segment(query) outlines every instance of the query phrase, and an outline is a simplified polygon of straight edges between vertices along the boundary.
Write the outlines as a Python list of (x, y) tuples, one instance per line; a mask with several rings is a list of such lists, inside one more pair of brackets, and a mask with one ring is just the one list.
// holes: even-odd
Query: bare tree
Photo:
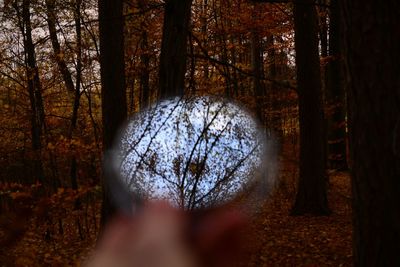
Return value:
[(20, 6), (16, 1), (13, 6), (17, 14), (19, 27), (23, 37), (25, 60), (26, 78), (31, 110), (31, 124), (32, 148), (35, 155), (33, 160), (34, 170), (34, 174), (41, 183), (45, 182), (43, 166), (41, 158), (42, 142), (42, 135), (45, 128), (45, 113), (42, 95), (42, 87), (36, 60), (35, 45), (32, 36), (31, 15), (30, 11), (31, 5), (31, 0), (24, 0)]

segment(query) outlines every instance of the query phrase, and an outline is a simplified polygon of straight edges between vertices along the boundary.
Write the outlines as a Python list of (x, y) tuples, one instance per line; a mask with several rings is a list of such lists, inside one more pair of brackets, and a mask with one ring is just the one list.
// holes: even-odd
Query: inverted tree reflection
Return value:
[(211, 206), (231, 200), (239, 193), (244, 191), (246, 187), (252, 184), (263, 161), (265, 149), (264, 135), (257, 123), (244, 109), (235, 104), (211, 97), (184, 98), (177, 98), (163, 101), (134, 117), (127, 125), (121, 134), (114, 163), (120, 172), (122, 181), (133, 192), (144, 198), (157, 199), (167, 199), (174, 205), (187, 210)]

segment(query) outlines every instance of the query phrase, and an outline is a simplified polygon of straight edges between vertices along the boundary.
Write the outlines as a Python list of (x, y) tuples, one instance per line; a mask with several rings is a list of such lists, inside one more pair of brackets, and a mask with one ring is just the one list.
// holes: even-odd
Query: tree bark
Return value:
[(347, 169), (346, 144), (346, 124), (345, 117), (346, 113), (345, 94), (342, 69), (343, 64), (343, 60), (340, 47), (340, 12), (338, 4), (338, 0), (331, 0), (330, 3), (329, 51), (329, 55), (331, 59), (328, 63), (327, 68), (326, 99), (329, 107), (328, 128), (328, 163), (330, 168), (342, 170)]
[(379, 2), (370, 0), (362, 0), (346, 1), (340, 1), (343, 18), (344, 39), (342, 43), (345, 54), (346, 78), (348, 85), (348, 93), (350, 137), (350, 147), (352, 162), (353, 230), (354, 266), (400, 266), (400, 259), (399, 255), (400, 247), (400, 77), (399, 73), (400, 51), (400, 36), (399, 32), (400, 18), (400, 2), (396, 1)]
[(297, 196), (292, 211), (293, 216), (307, 213), (317, 215), (325, 215), (330, 213), (327, 201), (325, 163), (325, 142), (324, 119), (322, 104), (320, 65), (318, 49), (318, 24), (316, 11), (313, 0), (296, 0), (294, 4), (295, 40), (297, 79), (299, 102), (300, 140), (300, 169)]
[(159, 97), (164, 98), (176, 95), (183, 95), (185, 87), (186, 61), (187, 61), (187, 40), (189, 29), (192, 0), (166, 0), (165, 5), (163, 32), (159, 68)]
[[(125, 77), (123, 25), (124, 27), (123, 10), (123, 0), (99, 0), (98, 4), (99, 10), (100, 55), (101, 77), (102, 91), (101, 89), (102, 107), (103, 139), (103, 150), (106, 151), (112, 147), (114, 138), (119, 128), (126, 118), (127, 110), (126, 98)], [(110, 201), (108, 189), (103, 181), (102, 225), (104, 225), (115, 211), (115, 208)]]

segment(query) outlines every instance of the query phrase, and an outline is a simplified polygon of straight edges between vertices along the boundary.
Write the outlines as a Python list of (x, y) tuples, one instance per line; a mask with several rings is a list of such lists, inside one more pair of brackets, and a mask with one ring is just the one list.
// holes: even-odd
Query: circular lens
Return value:
[(121, 133), (117, 143), (113, 162), (114, 166), (120, 173), (120, 178), (129, 191), (145, 199), (165, 199), (175, 206), (187, 210), (212, 207), (232, 200), (240, 194), (254, 189), (255, 185), (264, 193), (269, 189), (273, 176), (265, 163), (268, 150), (265, 134), (253, 117), (240, 106), (221, 99), (210, 97), (197, 97), (195, 98), (176, 98), (163, 101), (138, 114), (130, 120)]

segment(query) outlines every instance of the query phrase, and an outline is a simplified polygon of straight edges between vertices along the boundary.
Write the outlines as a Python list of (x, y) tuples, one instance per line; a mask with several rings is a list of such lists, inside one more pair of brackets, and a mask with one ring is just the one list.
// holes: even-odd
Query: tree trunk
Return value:
[[(73, 140), (73, 133), (76, 127), (78, 119), (78, 114), (80, 103), (81, 93), (82, 59), (82, 40), (80, 14), (81, 16), (81, 8), (82, 0), (76, 0), (75, 5), (74, 16), (76, 35), (76, 59), (77, 57), (76, 66), (76, 80), (74, 92), (74, 96), (72, 113), (70, 127), (68, 131), (68, 136), (69, 140)], [(71, 183), (72, 189), (78, 189), (77, 172), (77, 161), (75, 155), (75, 151), (70, 151), (72, 152), (70, 172)], [(78, 200), (76, 203), (78, 207)]]
[(141, 94), (140, 105), (140, 109), (142, 110), (148, 106), (150, 105), (150, 84), (149, 86), (150, 78), (150, 57), (149, 52), (147, 30), (143, 28), (142, 34), (142, 38), (140, 46), (141, 46), (142, 52), (140, 59), (141, 68), (140, 69), (141, 73), (140, 74), (140, 90)]
[(354, 266), (400, 266), (400, 259), (399, 255), (400, 247), (400, 77), (399, 73), (400, 51), (400, 36), (399, 32), (400, 18), (400, 2), (396, 1), (379, 2), (370, 0), (355, 0), (353, 1), (341, 1), (341, 11), (343, 15), (344, 42), (342, 43), (345, 54), (346, 75), (348, 86), (349, 122), (350, 129), (349, 133), (352, 162), (353, 222), (353, 230)]
[[(99, 10), (100, 55), (101, 77), (102, 91), (101, 89), (102, 107), (103, 139), (103, 148), (105, 152), (112, 147), (113, 141), (118, 129), (125, 120), (127, 112), (126, 101), (125, 75), (124, 58), (124, 33), (123, 28), (124, 24), (123, 13), (123, 0), (99, 0), (98, 4)], [(101, 221), (103, 225), (108, 221), (111, 215), (115, 212), (115, 208), (110, 201), (108, 189), (103, 181), (103, 194), (102, 217)]]
[(331, 58), (327, 66), (327, 71), (326, 96), (329, 108), (328, 127), (328, 162), (330, 168), (342, 170), (347, 169), (346, 146), (345, 97), (345, 92), (344, 88), (342, 70), (343, 62), (340, 47), (340, 11), (338, 5), (338, 0), (330, 0), (330, 20), (329, 43), (329, 55)]
[[(208, 47), (208, 39), (209, 39), (207, 35), (208, 29), (208, 24), (207, 19), (209, 15), (208, 13), (209, 3), (208, 5), (208, 0), (203, 0), (202, 3), (202, 13), (200, 21), (201, 21), (201, 40), (204, 47)], [(210, 76), (209, 73), (209, 63), (205, 60), (202, 66), (203, 76), (204, 80), (208, 80)]]
[(166, 0), (165, 5), (163, 32), (159, 68), (159, 97), (164, 98), (176, 95), (183, 95), (185, 87), (186, 61), (187, 61), (187, 38), (189, 29), (192, 0)]
[(35, 46), (32, 37), (32, 32), (30, 8), (31, 0), (24, 0), (22, 4), (22, 16), (20, 13), (20, 8), (17, 3), (13, 4), (18, 16), (20, 29), (23, 36), (24, 42), (25, 64), (29, 97), (31, 109), (31, 123), (32, 149), (34, 154), (33, 165), (34, 170), (33, 172), (36, 177), (41, 183), (45, 183), (44, 173), (41, 153), (42, 145), (41, 139), (43, 131), (45, 128), (45, 114), (42, 96), (42, 88), (39, 76), (39, 72), (37, 66), (35, 51)]
[(59, 70), (62, 75), (66, 88), (69, 92), (74, 93), (74, 85), (71, 74), (64, 59), (64, 56), (59, 43), (57, 35), (56, 24), (56, 19), (57, 17), (55, 11), (55, 0), (46, 0), (46, 6), (47, 20), (50, 36), (51, 41), (54, 53), (54, 57), (57, 64)]
[(300, 170), (297, 195), (292, 211), (293, 216), (308, 213), (316, 215), (324, 215), (330, 213), (327, 201), (325, 165), (325, 143), (324, 118), (322, 105), (321, 82), (320, 65), (318, 49), (318, 24), (316, 11), (313, 0), (296, 0), (294, 6), (295, 38), (295, 43), (297, 74), (297, 80), (299, 100), (300, 144)]
[(258, 118), (261, 123), (265, 126), (265, 119), (264, 112), (265, 104), (264, 106), (265, 96), (265, 91), (263, 85), (261, 81), (262, 71), (261, 67), (262, 65), (262, 60), (259, 34), (254, 29), (251, 33), (251, 55), (252, 75), (253, 73), (252, 82), (252, 87), (255, 98), (256, 106), (256, 113)]
[[(268, 117), (268, 127), (273, 130), (275, 135), (277, 146), (281, 147), (280, 146), (281, 142), (283, 139), (282, 112), (281, 113), (282, 105), (280, 98), (282, 88), (281, 88), (275, 83), (269, 83), (267, 89), (268, 103), (268, 107), (269, 111), (272, 111)], [(271, 33), (266, 39), (266, 43), (268, 55), (268, 67), (267, 72), (268, 78), (274, 81), (279, 79), (279, 75), (277, 65), (277, 52), (275, 46), (275, 41), (276, 37)]]

